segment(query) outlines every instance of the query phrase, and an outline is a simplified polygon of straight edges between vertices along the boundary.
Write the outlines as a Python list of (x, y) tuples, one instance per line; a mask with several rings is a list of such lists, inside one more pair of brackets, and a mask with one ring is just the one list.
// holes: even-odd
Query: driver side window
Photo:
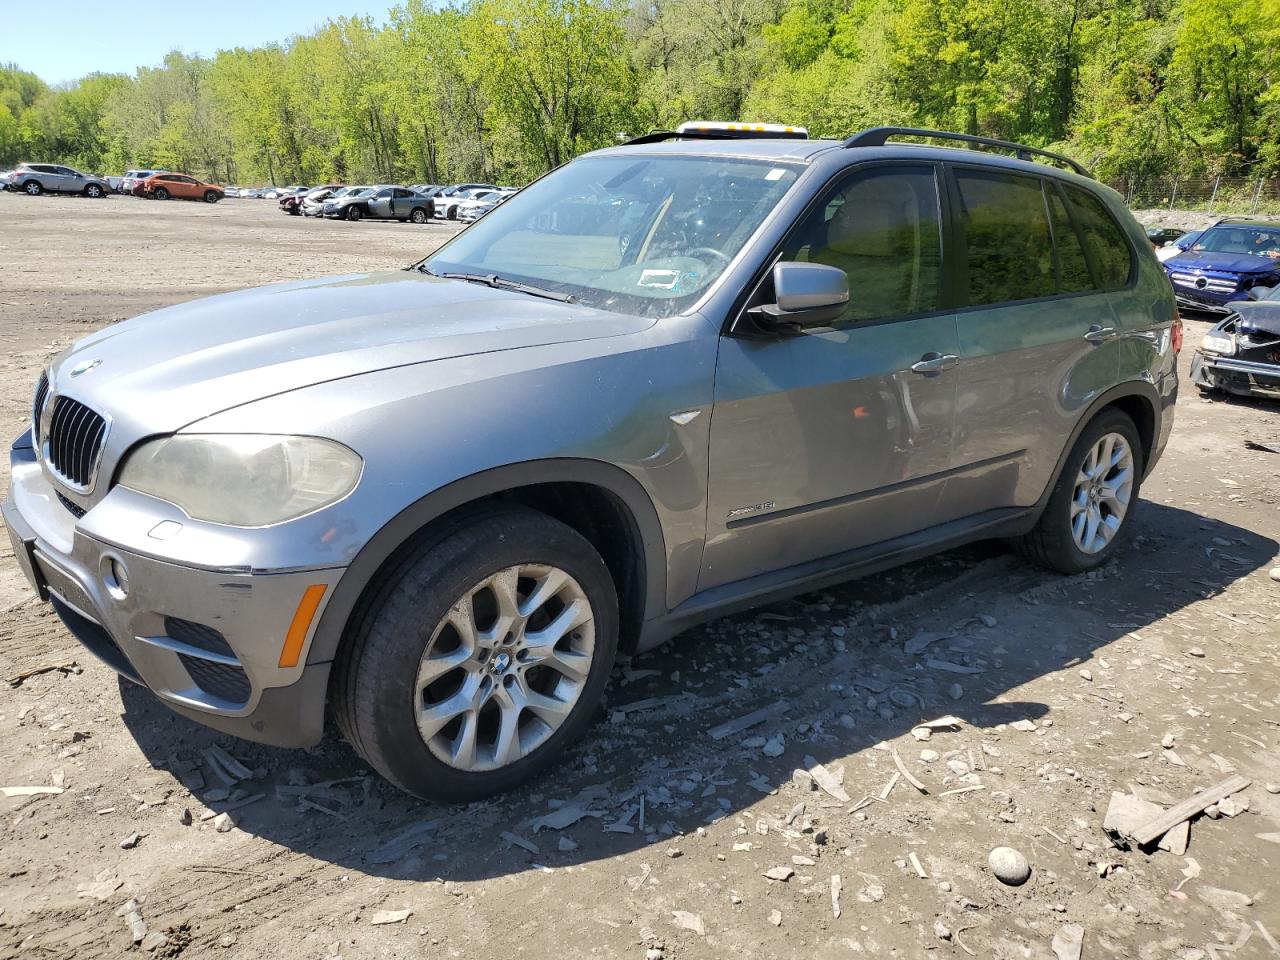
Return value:
[(825, 264), (839, 268), (848, 275), (850, 297), (848, 307), (836, 324), (892, 319), (928, 313), (938, 309), (941, 291), (941, 219), (936, 178), (932, 166), (876, 169), (856, 174), (837, 186), (788, 240), (781, 259)]

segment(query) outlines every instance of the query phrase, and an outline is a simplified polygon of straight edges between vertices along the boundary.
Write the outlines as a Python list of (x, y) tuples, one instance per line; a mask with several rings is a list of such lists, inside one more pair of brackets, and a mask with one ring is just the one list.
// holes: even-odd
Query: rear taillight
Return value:
[(1171, 329), (1171, 339), (1172, 349), (1175, 355), (1179, 354), (1182, 348), (1184, 335), (1183, 323), (1180, 316), (1175, 306), (1173, 323)]

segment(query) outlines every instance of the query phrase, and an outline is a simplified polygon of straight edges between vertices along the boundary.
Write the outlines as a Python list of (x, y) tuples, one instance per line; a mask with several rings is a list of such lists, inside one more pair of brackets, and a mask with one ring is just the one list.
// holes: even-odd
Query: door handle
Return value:
[(1091, 326), (1084, 335), (1084, 339), (1092, 343), (1100, 343), (1114, 338), (1118, 335), (1116, 329), (1111, 327), (1104, 327), (1096, 324)]
[(920, 360), (912, 364), (910, 368), (913, 372), (926, 375), (939, 373), (952, 368), (958, 364), (959, 358), (955, 355), (945, 355), (934, 352), (925, 354)]

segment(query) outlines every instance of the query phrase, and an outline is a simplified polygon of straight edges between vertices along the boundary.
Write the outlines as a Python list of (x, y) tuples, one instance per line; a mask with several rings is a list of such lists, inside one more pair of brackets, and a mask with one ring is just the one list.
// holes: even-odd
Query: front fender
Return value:
[(609, 491), (625, 506), (636, 526), (643, 549), (642, 565), (645, 572), (645, 620), (665, 612), (666, 552), (662, 529), (655, 507), (640, 483), (623, 469), (603, 462), (579, 459), (553, 459), (512, 464), (492, 469), (452, 482), (409, 505), (375, 534), (347, 568), (326, 606), (309, 649), (308, 664), (334, 660), (352, 610), (389, 559), (420, 530), (452, 512), (497, 493), (545, 483), (568, 482), (585, 483)]

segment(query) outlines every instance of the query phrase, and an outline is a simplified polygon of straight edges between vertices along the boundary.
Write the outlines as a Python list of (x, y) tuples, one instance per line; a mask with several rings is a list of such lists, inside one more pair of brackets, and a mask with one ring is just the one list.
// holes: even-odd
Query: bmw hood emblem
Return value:
[(100, 359), (94, 359), (83, 361), (75, 365), (70, 371), (70, 377), (77, 377), (87, 372), (100, 365), (103, 361)]

